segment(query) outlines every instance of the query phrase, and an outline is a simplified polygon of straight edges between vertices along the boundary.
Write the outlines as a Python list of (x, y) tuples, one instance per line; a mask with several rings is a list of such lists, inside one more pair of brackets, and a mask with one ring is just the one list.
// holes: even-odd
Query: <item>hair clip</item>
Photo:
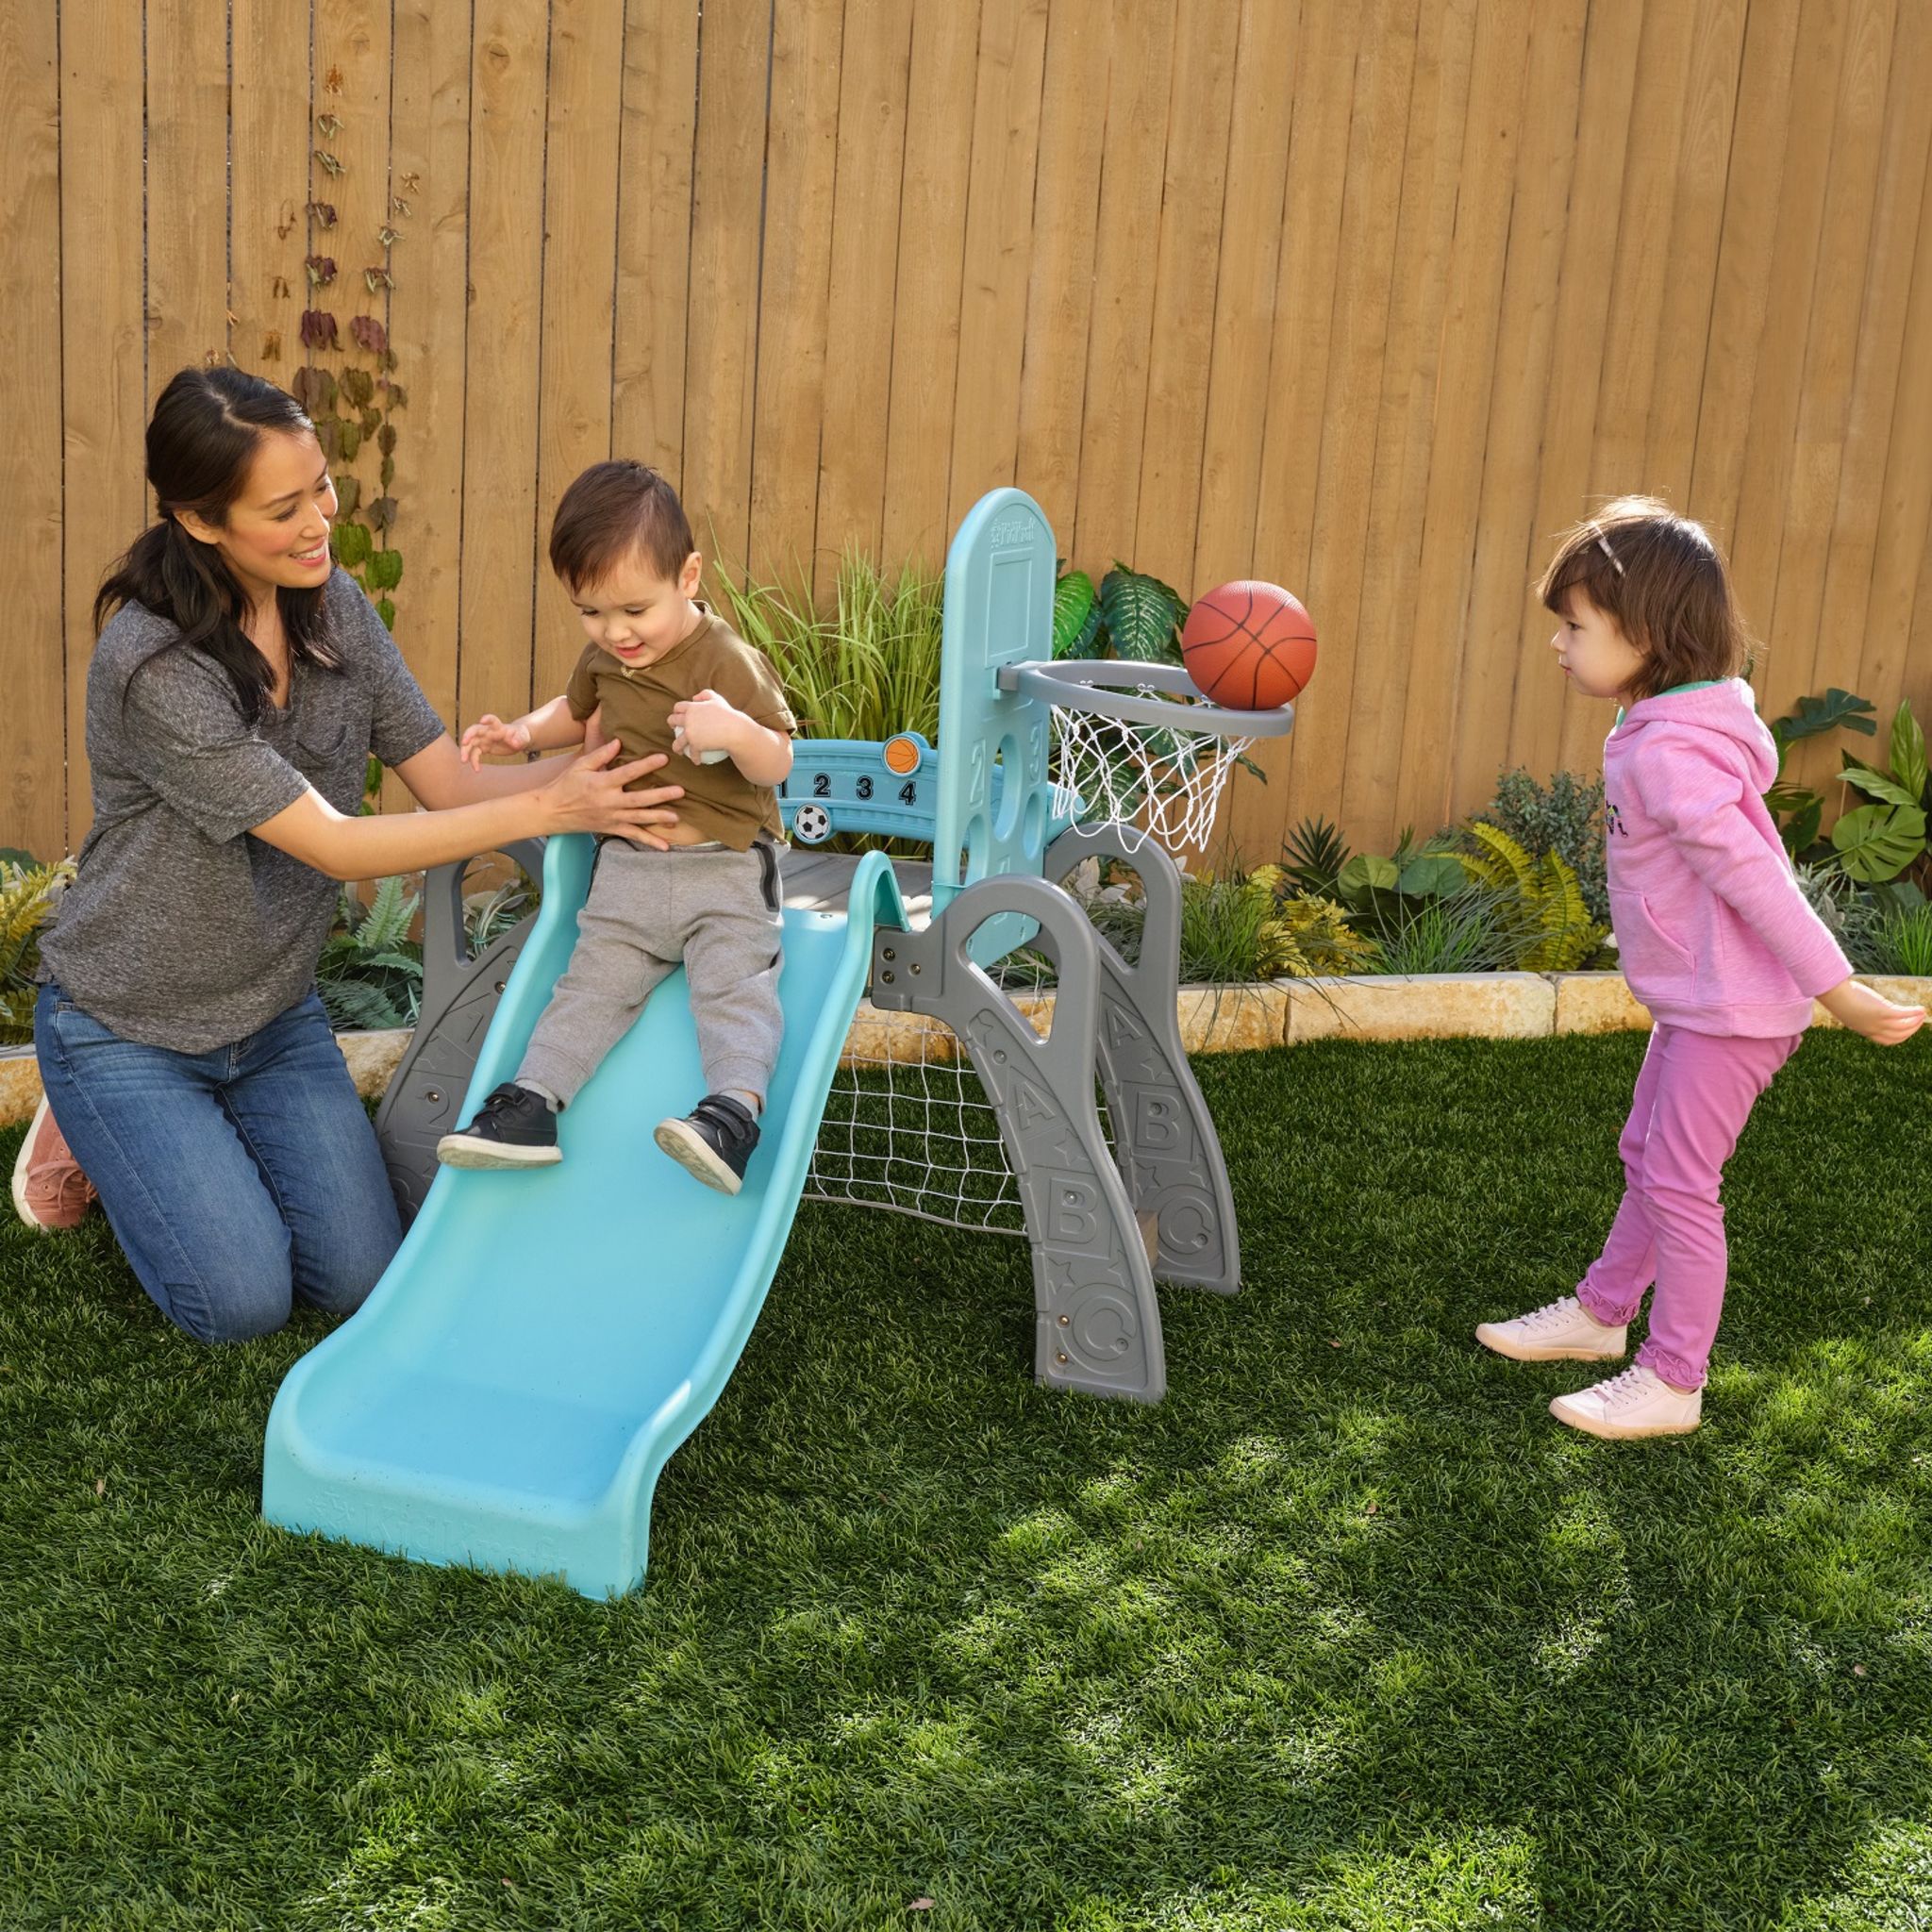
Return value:
[(1612, 549), (1607, 538), (1600, 527), (1592, 524), (1591, 527), (1594, 534), (1596, 542), (1607, 559), (1611, 562), (1620, 577), (1625, 574), (1624, 565)]

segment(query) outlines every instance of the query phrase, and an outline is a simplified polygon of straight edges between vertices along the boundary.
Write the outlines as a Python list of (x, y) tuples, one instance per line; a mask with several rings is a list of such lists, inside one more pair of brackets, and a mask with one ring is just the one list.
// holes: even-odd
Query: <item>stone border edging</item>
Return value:
[[(1369, 975), (1180, 988), (1178, 1005), (1183, 1043), (1190, 1054), (1262, 1049), (1336, 1038), (1379, 1041), (1428, 1038), (1524, 1039), (1649, 1029), (1650, 1018), (1617, 973), (1539, 974), (1507, 973), (1412, 976)], [(927, 1040), (934, 1024), (913, 1015), (881, 1011), (862, 1001), (848, 1035), (845, 1063), (916, 1062), (931, 1054)], [(409, 1029), (337, 1035), (360, 1093), (370, 1099), (384, 1092), (412, 1037)], [(0, 1049), (0, 1126), (26, 1121), (40, 1098), (41, 1083), (31, 1048)], [(1932, 978), (1859, 974), (1860, 980), (1900, 1002), (1932, 1005)], [(1019, 995), (1017, 1002), (1031, 1017), (1050, 1018), (1053, 994)], [(1836, 1026), (1822, 1008), (1814, 1008), (1814, 1025)]]

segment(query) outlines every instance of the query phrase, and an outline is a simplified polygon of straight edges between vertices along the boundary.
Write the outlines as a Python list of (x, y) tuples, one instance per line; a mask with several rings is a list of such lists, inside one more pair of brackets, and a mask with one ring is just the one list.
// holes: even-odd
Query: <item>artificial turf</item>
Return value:
[(1733, 1291), (1698, 1436), (1613, 1447), (1562, 1430), (1543, 1406), (1591, 1372), (1489, 1358), (1469, 1330), (1566, 1291), (1604, 1232), (1621, 1183), (1613, 1149), (1641, 1040), (1318, 1045), (1200, 1062), (1242, 1215), (1243, 1294), (1163, 1293), (1171, 1393), (1152, 1409), (1042, 1392), (1030, 1383), (1031, 1283), (1022, 1244), (854, 1209), (808, 1207), (733, 1384), (659, 1484), (644, 1591), (607, 1607), (548, 1583), (435, 1570), (267, 1529), (257, 1517), (262, 1424), (279, 1375), (324, 1330), (312, 1316), (266, 1342), (209, 1351), (172, 1334), (147, 1306), (100, 1222), (58, 1241), (0, 1230), (0, 1927), (155, 1928), (1069, 1927), (1908, 1928), (1932, 1924), (1932, 1340), (1926, 1310), (1932, 1179), (1924, 1042), (1893, 1052), (1815, 1035), (1759, 1108), (1730, 1173)]

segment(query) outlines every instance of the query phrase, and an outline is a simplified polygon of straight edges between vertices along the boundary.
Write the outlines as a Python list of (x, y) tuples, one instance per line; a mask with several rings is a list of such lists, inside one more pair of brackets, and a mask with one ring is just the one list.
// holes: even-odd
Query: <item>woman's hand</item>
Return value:
[(683, 788), (675, 785), (627, 792), (624, 787), (667, 763), (662, 753), (621, 764), (612, 763), (620, 749), (619, 741), (609, 739), (575, 760), (538, 795), (551, 818), (553, 832), (577, 831), (622, 836), (631, 842), (665, 851), (669, 842), (652, 829), (677, 824), (677, 813), (665, 808), (683, 795)]
[(480, 770), (482, 758), (487, 753), (517, 754), (527, 750), (531, 743), (531, 733), (527, 724), (519, 721), (507, 723), (494, 714), (485, 714), (463, 732), (460, 741), (461, 758), (474, 770)]
[(1819, 997), (1819, 1002), (1840, 1024), (1880, 1046), (1899, 1045), (1919, 1030), (1928, 1017), (1924, 1007), (1899, 1005), (1854, 979), (1849, 979)]

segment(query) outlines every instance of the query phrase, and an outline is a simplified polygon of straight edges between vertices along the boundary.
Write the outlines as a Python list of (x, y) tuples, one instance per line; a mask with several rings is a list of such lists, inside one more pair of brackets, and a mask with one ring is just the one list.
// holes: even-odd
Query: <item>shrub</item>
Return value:
[(1605, 789), (1601, 777), (1588, 780), (1569, 772), (1557, 772), (1547, 786), (1540, 785), (1525, 769), (1517, 768), (1501, 774), (1491, 804), (1472, 819), (1472, 825), (1490, 824), (1508, 835), (1530, 858), (1538, 859), (1554, 851), (1575, 874), (1589, 917), (1607, 927), (1609, 922), (1603, 812)]

